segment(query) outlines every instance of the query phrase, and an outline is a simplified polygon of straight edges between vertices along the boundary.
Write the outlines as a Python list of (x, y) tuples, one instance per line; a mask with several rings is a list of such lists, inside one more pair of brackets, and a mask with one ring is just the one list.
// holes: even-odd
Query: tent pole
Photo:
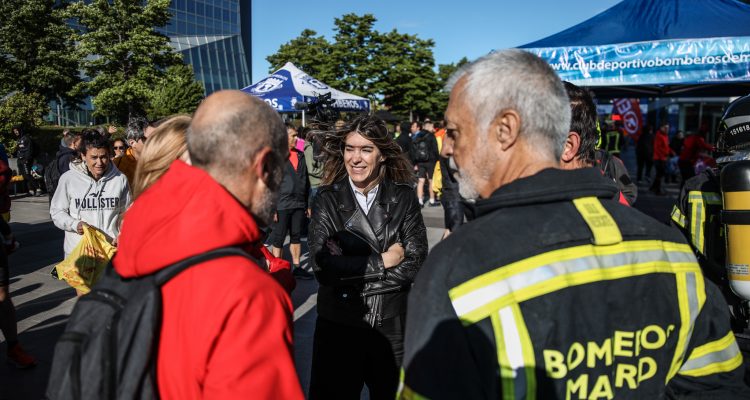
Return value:
[(306, 126), (305, 115), (305, 110), (302, 110), (302, 127), (305, 127)]

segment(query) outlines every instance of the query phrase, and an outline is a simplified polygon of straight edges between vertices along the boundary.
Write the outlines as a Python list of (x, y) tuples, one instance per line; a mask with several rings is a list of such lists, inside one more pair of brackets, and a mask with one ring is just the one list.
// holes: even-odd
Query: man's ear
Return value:
[(264, 147), (256, 153), (251, 165), (252, 174), (263, 182), (267, 187), (273, 174), (274, 162), (271, 149), (270, 147)]
[(513, 146), (518, 139), (521, 123), (521, 117), (514, 109), (508, 109), (500, 112), (491, 123), (491, 132), (494, 133), (496, 139), (500, 144), (502, 150), (506, 150)]
[(580, 147), (580, 135), (576, 132), (569, 132), (565, 142), (561, 158), (562, 163), (568, 163), (572, 162), (575, 158), (577, 154)]

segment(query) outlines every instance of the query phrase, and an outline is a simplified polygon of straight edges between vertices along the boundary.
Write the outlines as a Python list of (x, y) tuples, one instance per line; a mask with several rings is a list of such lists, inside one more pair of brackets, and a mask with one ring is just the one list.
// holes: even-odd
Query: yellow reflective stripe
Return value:
[(536, 377), (535, 368), (536, 366), (533, 345), (520, 309), (520, 307), (517, 303), (510, 306), (517, 326), (523, 356), (524, 366), (526, 373), (526, 394), (525, 398), (528, 400), (536, 400)]
[(732, 371), (742, 364), (742, 355), (736, 342), (733, 332), (729, 331), (727, 335), (720, 339), (697, 347), (693, 350), (689, 358), (683, 365), (678, 374), (694, 377), (704, 376), (716, 373)]
[(622, 242), (622, 238), (620, 230), (614, 220), (601, 203), (597, 197), (585, 197), (572, 200), (574, 204), (582, 216), (592, 232), (594, 239), (594, 244), (599, 245), (611, 245), (617, 243)]
[[(526, 264), (529, 260), (538, 261), (547, 261), (547, 254), (520, 261), (524, 268), (516, 268), (517, 273), (509, 274), (517, 264), (513, 264), (485, 274), (452, 289), (449, 292), (454, 310), (464, 324), (471, 324), (485, 318), (500, 308), (559, 290), (566, 287), (606, 280), (611, 280), (654, 273), (696, 272), (700, 269), (687, 245), (680, 245), (667, 242), (651, 241), (650, 246), (640, 243), (632, 247), (626, 242), (611, 246), (603, 247), (589, 245), (577, 247), (575, 252), (568, 254), (563, 251), (555, 251), (550, 253), (563, 256), (546, 264), (532, 263), (532, 267)], [(610, 255), (612, 248), (621, 252)], [(630, 251), (634, 248), (646, 249), (639, 251)], [(679, 250), (668, 251), (670, 247)]]
[(676, 223), (682, 228), (684, 229), (686, 226), (686, 218), (679, 208), (678, 208), (676, 204), (673, 208), (671, 215), (671, 219)]
[(400, 371), (399, 385), (397, 390), (396, 399), (403, 400), (429, 400), (428, 397), (422, 395), (418, 393), (405, 384), (405, 370), (401, 366)]
[(668, 372), (666, 379), (667, 384), (674, 377), (682, 365), (688, 350), (688, 345), (692, 335), (696, 319), (705, 302), (705, 293), (699, 295), (699, 290), (705, 292), (704, 284), (702, 274), (694, 272), (676, 274), (677, 293), (680, 316), (680, 327), (672, 363)]
[(492, 323), (495, 340), (497, 354), (500, 371), (503, 399), (510, 400), (514, 399), (514, 385), (515, 371), (511, 368), (506, 348), (502, 324), (499, 313), (493, 313), (490, 317)]
[(702, 192), (696, 191), (689, 192), (688, 200), (691, 205), (691, 211), (690, 232), (692, 241), (697, 250), (704, 254), (704, 243), (703, 226), (705, 219), (705, 204)]
[(741, 366), (743, 362), (742, 353), (737, 350), (736, 354), (731, 358), (724, 361), (713, 363), (701, 368), (691, 370), (681, 371), (679, 373), (686, 376), (697, 377), (705, 376), (719, 373), (732, 371)]
[(704, 243), (704, 225), (706, 217), (706, 209), (707, 205), (722, 205), (722, 199), (720, 193), (712, 192), (690, 191), (688, 194), (688, 201), (691, 206), (690, 232), (692, 243), (698, 251), (705, 254)]
[(718, 340), (704, 344), (693, 349), (689, 358), (688, 357), (688, 362), (702, 357), (706, 355), (711, 353), (720, 352), (726, 349), (736, 343), (734, 333), (730, 331), (722, 338)]
[(399, 391), (396, 398), (402, 400), (428, 400), (428, 398), (419, 394), (411, 389), (408, 385), (404, 385)]
[(686, 244), (653, 240), (644, 240), (640, 241), (625, 241), (612, 246), (594, 246), (589, 244), (552, 251), (524, 259), (492, 270), (455, 287), (448, 292), (452, 300), (474, 291), (494, 282), (506, 279), (510, 277), (539, 267), (557, 262), (563, 262), (573, 260), (588, 255), (604, 256), (625, 253), (653, 251), (680, 252), (692, 255), (692, 249)]

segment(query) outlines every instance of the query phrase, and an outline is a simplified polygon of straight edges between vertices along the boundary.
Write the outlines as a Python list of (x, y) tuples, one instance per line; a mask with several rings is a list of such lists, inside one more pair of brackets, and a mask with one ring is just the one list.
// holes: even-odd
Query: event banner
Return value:
[(750, 80), (750, 37), (734, 37), (728, 38), (667, 40), (596, 46), (582, 46), (524, 49), (537, 55), (546, 60), (559, 75), (563, 79), (582, 86), (598, 86), (676, 84), (715, 83)]
[(632, 98), (619, 98), (617, 99), (613, 99), (613, 111), (617, 114), (621, 116), (624, 129), (628, 136), (636, 137), (640, 136), (643, 122), (640, 105), (638, 99)]

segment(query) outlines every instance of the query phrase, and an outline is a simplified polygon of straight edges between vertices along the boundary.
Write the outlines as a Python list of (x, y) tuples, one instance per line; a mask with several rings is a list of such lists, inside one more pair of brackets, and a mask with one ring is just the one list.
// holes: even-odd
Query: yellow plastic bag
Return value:
[(116, 248), (110, 244), (105, 235), (100, 231), (94, 228), (84, 225), (83, 229), (84, 233), (82, 239), (65, 260), (64, 260), (56, 266), (58, 279), (64, 280), (72, 287), (76, 289), (80, 293), (85, 294), (89, 292), (91, 287), (99, 278), (109, 261), (115, 254)]

